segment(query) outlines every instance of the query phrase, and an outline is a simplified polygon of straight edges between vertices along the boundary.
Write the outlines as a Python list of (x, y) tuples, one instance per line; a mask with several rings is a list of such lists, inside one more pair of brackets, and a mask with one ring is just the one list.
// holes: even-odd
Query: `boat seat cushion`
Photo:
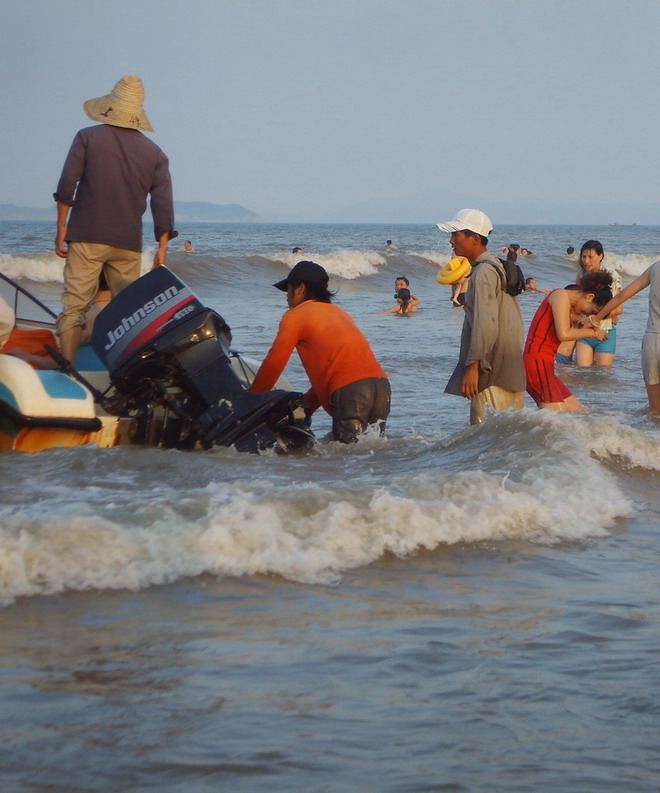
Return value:
[(49, 344), (58, 350), (58, 344), (55, 336), (52, 331), (45, 329), (26, 329), (15, 327), (12, 331), (8, 340), (4, 346), (0, 349), (0, 353), (6, 353), (12, 350), (17, 349), (35, 355), (49, 357), (44, 344)]
[(93, 398), (90, 392), (74, 379), (56, 370), (35, 370), (26, 362), (13, 356), (0, 354), (0, 400), (24, 416), (38, 418), (94, 418), (96, 414)]

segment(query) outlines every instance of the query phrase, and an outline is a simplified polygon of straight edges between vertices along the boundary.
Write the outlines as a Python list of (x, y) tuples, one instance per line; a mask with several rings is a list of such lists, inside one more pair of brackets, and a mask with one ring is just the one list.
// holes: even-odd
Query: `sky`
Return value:
[(32, 207), (48, 207), (75, 131), (92, 123), (82, 110), (83, 101), (109, 93), (120, 76), (138, 74), (146, 86), (145, 109), (156, 131), (150, 136), (169, 156), (176, 200), (242, 204), (266, 220), (328, 222), (436, 222), (464, 206), (478, 206), (500, 223), (660, 223), (660, 2), (656, 0), (185, 0), (0, 0), (0, 101), (0, 202)]

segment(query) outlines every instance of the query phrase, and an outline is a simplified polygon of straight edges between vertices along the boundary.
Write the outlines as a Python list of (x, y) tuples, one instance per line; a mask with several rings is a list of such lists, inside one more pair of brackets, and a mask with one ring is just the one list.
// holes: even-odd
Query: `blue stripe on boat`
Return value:
[(17, 410), (19, 410), (16, 398), (13, 392), (4, 384), (0, 382), (0, 401), (7, 403), (11, 407)]
[(88, 396), (88, 392), (80, 385), (68, 377), (57, 371), (49, 370), (35, 370), (45, 390), (50, 397), (57, 398), (77, 399), (84, 400)]

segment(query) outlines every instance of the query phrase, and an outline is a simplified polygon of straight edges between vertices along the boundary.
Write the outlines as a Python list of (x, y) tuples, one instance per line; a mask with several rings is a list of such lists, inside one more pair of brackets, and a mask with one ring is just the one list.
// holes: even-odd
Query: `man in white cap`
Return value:
[(526, 378), (522, 356), (524, 337), (523, 323), (517, 299), (505, 290), (506, 276), (502, 263), (487, 251), (488, 238), (493, 228), (490, 219), (478, 209), (462, 209), (450, 222), (437, 224), (439, 229), (451, 234), (450, 242), (455, 255), (467, 258), (473, 267), (465, 297), (465, 315), (458, 363), (445, 389), (446, 393), (461, 395), (471, 400), (470, 423), (475, 424), (484, 420), (487, 404), (497, 410), (523, 407)]
[(103, 271), (113, 297), (140, 275), (142, 243), (142, 218), (149, 194), (157, 248), (153, 266), (165, 264), (168, 241), (175, 237), (172, 189), (168, 159), (158, 146), (141, 132), (154, 131), (143, 109), (144, 91), (142, 80), (135, 76), (127, 76), (119, 80), (110, 94), (85, 102), (83, 106), (87, 116), (101, 124), (79, 130), (71, 146), (54, 197), (58, 206), (57, 232), (55, 246), (56, 255), (67, 259), (64, 271), (63, 310), (56, 322), (63, 355), (73, 363), (79, 346), (86, 312), (98, 289), (99, 277)]

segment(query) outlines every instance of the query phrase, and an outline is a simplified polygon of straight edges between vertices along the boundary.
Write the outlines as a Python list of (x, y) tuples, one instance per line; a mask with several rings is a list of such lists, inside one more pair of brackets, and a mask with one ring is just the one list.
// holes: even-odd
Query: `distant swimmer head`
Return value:
[(292, 249), (292, 253), (295, 254), (301, 254), (303, 253), (303, 249), (300, 247), (295, 247)]
[(122, 78), (116, 83), (110, 94), (86, 101), (83, 105), (84, 111), (91, 120), (114, 126), (148, 131), (153, 132), (153, 128), (143, 108), (145, 93), (141, 78), (131, 75)]
[(404, 276), (398, 276), (395, 280), (395, 291), (400, 289), (409, 287), (409, 279)]

